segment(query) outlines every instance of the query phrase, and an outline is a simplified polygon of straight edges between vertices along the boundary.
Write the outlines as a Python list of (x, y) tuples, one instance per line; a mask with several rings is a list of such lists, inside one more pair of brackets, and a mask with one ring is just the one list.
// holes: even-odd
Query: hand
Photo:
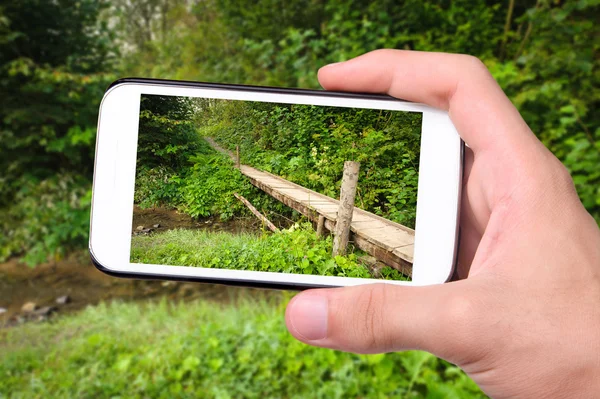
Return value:
[(471, 56), (405, 51), (379, 50), (346, 62), (327, 66), (319, 70), (319, 79), (324, 89), (363, 92), (387, 93), (398, 98), (424, 103), (447, 111), (464, 141), (468, 144), (461, 214), (462, 245), (459, 250), (458, 281), (436, 286), (412, 287), (378, 284), (344, 288), (312, 290), (298, 294), (288, 305), (286, 319), (288, 329), (297, 339), (312, 345), (360, 353), (372, 353), (416, 349), (428, 351), (461, 367), (489, 395), (496, 398), (567, 397), (598, 397), (600, 393), (600, 231), (595, 221), (583, 208), (567, 170), (535, 136), (481, 62)]

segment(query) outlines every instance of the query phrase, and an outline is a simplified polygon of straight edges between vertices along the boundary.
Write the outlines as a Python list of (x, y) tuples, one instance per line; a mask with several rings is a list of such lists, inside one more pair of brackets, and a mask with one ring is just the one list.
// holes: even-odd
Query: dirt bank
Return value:
[[(8, 327), (25, 322), (40, 322), (96, 304), (102, 301), (121, 300), (133, 301), (146, 300), (153, 300), (164, 297), (174, 300), (185, 300), (204, 299), (221, 302), (229, 302), (244, 295), (257, 296), (276, 296), (281, 295), (273, 291), (245, 288), (238, 288), (212, 284), (133, 280), (111, 277), (100, 272), (90, 263), (82, 262), (81, 256), (74, 256), (62, 261), (41, 265), (33, 269), (14, 260), (0, 265), (0, 306), (3, 310), (0, 314), (0, 328)], [(35, 309), (22, 309), (33, 304)], [(57, 303), (64, 301), (66, 296), (66, 303)]]
[[(65, 259), (31, 268), (19, 262), (15, 259), (0, 265), (0, 328), (30, 321), (43, 321), (61, 314), (76, 311), (86, 306), (115, 299), (126, 300), (146, 300), (165, 296), (174, 300), (188, 300), (202, 298), (223, 302), (232, 300), (241, 295), (275, 295), (269, 291), (245, 288), (236, 288), (220, 285), (122, 279), (108, 276), (97, 270), (90, 262), (86, 250)], [(141, 209), (135, 206), (132, 224), (132, 234), (139, 234), (138, 225), (143, 227), (147, 234), (179, 228), (230, 232), (234, 234), (256, 232), (260, 234), (261, 222), (253, 217), (236, 218), (225, 222), (215, 218), (194, 219), (175, 210), (161, 208)]]
[(142, 209), (135, 205), (132, 226), (132, 233), (135, 234), (139, 231), (150, 229), (153, 232), (160, 232), (172, 229), (180, 228), (185, 229), (198, 229), (233, 233), (231, 234), (250, 233), (254, 232), (260, 234), (262, 226), (261, 221), (253, 216), (240, 217), (236, 217), (227, 221), (222, 221), (217, 217), (210, 217), (199, 219), (194, 219), (187, 215), (179, 212), (173, 209), (155, 208)]

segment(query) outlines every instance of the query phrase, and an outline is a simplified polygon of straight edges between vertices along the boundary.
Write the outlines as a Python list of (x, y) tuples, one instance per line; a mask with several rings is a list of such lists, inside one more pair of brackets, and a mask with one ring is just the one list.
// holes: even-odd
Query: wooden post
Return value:
[(278, 232), (279, 230), (276, 226), (263, 215), (246, 199), (242, 196), (237, 193), (234, 193), (234, 196), (238, 199), (245, 205), (249, 208), (252, 213), (267, 226), (270, 230), (274, 232)]
[(345, 161), (344, 166), (339, 206), (334, 231), (333, 252), (333, 256), (345, 255), (349, 238), (357, 186), (360, 163), (353, 161)]
[(317, 228), (317, 232), (316, 230), (317, 236), (321, 237), (325, 235), (325, 225), (324, 227), (325, 222), (325, 218), (323, 215), (319, 215), (318, 219)]
[(239, 145), (236, 145), (236, 150), (235, 163), (235, 167), (238, 169), (240, 169), (240, 154)]

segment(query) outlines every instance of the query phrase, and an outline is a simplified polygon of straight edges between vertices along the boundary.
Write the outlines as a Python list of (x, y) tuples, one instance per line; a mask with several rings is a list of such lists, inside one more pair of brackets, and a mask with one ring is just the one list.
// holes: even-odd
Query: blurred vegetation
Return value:
[(593, 111), (600, 106), (600, 72), (598, 68), (600, 0), (533, 1), (447, 0), (368, 1), (354, 0), (259, 0), (251, 4), (237, 0), (208, 0), (199, 2), (180, 0), (63, 0), (56, 2), (25, 0), (0, 6), (0, 171), (0, 260), (19, 255), (32, 265), (85, 246), (97, 109), (104, 90), (112, 79), (126, 75), (234, 83), (262, 84), (297, 87), (318, 87), (315, 70), (326, 63), (344, 60), (379, 47), (470, 53), (481, 58), (539, 137), (571, 171), (583, 204), (600, 222), (600, 114)]
[(50, 257), (64, 256), (70, 250), (86, 247), (89, 221), (90, 189), (93, 162), (98, 106), (106, 87), (115, 77), (116, 49), (113, 44), (115, 36), (100, 17), (101, 13), (108, 10), (109, 3), (95, 0), (50, 2), (41, 0), (25, 0), (5, 3), (0, 7), (0, 153), (0, 262), (12, 256), (24, 256), (24, 260), (31, 265), (46, 261)]
[(283, 305), (254, 298), (246, 300), (241, 299), (234, 307), (208, 302), (140, 304), (115, 303), (88, 308), (79, 314), (42, 325), (29, 324), (0, 332), (0, 348), (2, 355), (0, 366), (0, 392), (15, 398), (289, 398), (386, 398), (390, 397), (465, 398), (484, 397), (473, 382), (456, 367), (424, 352), (410, 352), (382, 355), (358, 355), (310, 347), (295, 340), (286, 330), (282, 319)]
[(19, 255), (31, 265), (85, 246), (96, 120), (99, 102), (108, 83), (120, 75), (317, 88), (316, 69), (326, 63), (344, 60), (379, 47), (470, 53), (481, 58), (539, 137), (571, 171), (583, 204), (600, 222), (600, 115), (593, 111), (600, 106), (600, 73), (598, 66), (600, 0), (535, 1), (447, 0), (368, 1), (352, 0), (259, 0), (251, 4), (237, 0), (208, 0), (200, 2), (180, 0), (63, 0), (56, 2), (26, 0), (0, 5), (0, 171), (0, 260)]
[[(600, 76), (598, 67), (600, 0), (454, 0), (258, 0), (250, 3), (237, 0), (22, 0), (0, 4), (0, 261), (17, 255), (32, 266), (86, 246), (97, 110), (106, 86), (119, 76), (134, 76), (316, 88), (316, 68), (381, 47), (468, 53), (482, 59), (534, 131), (572, 172), (581, 201), (600, 223)], [(480, 397), (472, 382), (456, 368), (424, 353), (359, 356), (308, 347), (293, 340), (274, 316), (283, 309), (250, 303), (237, 310), (202, 304), (140, 306), (136, 304), (101, 306), (52, 324), (26, 325), (0, 333), (0, 393), (15, 397), (299, 397)], [(157, 169), (150, 175), (159, 199), (177, 194), (169, 189), (170, 171)]]

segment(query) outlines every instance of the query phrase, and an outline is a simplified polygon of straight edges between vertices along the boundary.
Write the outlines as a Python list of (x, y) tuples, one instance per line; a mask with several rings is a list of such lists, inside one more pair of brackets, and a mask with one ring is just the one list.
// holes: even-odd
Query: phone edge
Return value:
[(131, 77), (117, 79), (106, 88), (105, 94), (111, 89), (122, 84), (137, 84), (168, 85), (182, 87), (187, 87), (211, 89), (216, 89), (220, 90), (227, 89), (242, 91), (261, 92), (275, 94), (286, 94), (320, 96), (362, 99), (385, 101), (399, 101), (409, 103), (416, 103), (412, 101), (401, 99), (384, 94), (331, 91), (319, 89), (291, 88), (255, 85), (235, 84), (229, 84), (192, 81)]
[(458, 268), (459, 255), (462, 232), (460, 224), (461, 216), (463, 187), (465, 170), (465, 164), (466, 160), (465, 153), (465, 141), (460, 137), (460, 153), (459, 168), (460, 166), (459, 175), (458, 196), (457, 207), (456, 226), (453, 262), (451, 270), (448, 277), (445, 282), (446, 283), (452, 281), (458, 280), (457, 272)]
[(235, 280), (215, 279), (198, 277), (178, 276), (163, 274), (152, 274), (115, 271), (106, 267), (99, 262), (96, 258), (91, 247), (88, 248), (92, 263), (98, 270), (112, 277), (145, 280), (175, 281), (188, 282), (205, 283), (241, 287), (266, 289), (287, 290), (292, 290), (299, 291), (316, 288), (335, 288), (340, 286), (317, 285), (285, 284), (280, 284), (260, 282), (245, 280)]

